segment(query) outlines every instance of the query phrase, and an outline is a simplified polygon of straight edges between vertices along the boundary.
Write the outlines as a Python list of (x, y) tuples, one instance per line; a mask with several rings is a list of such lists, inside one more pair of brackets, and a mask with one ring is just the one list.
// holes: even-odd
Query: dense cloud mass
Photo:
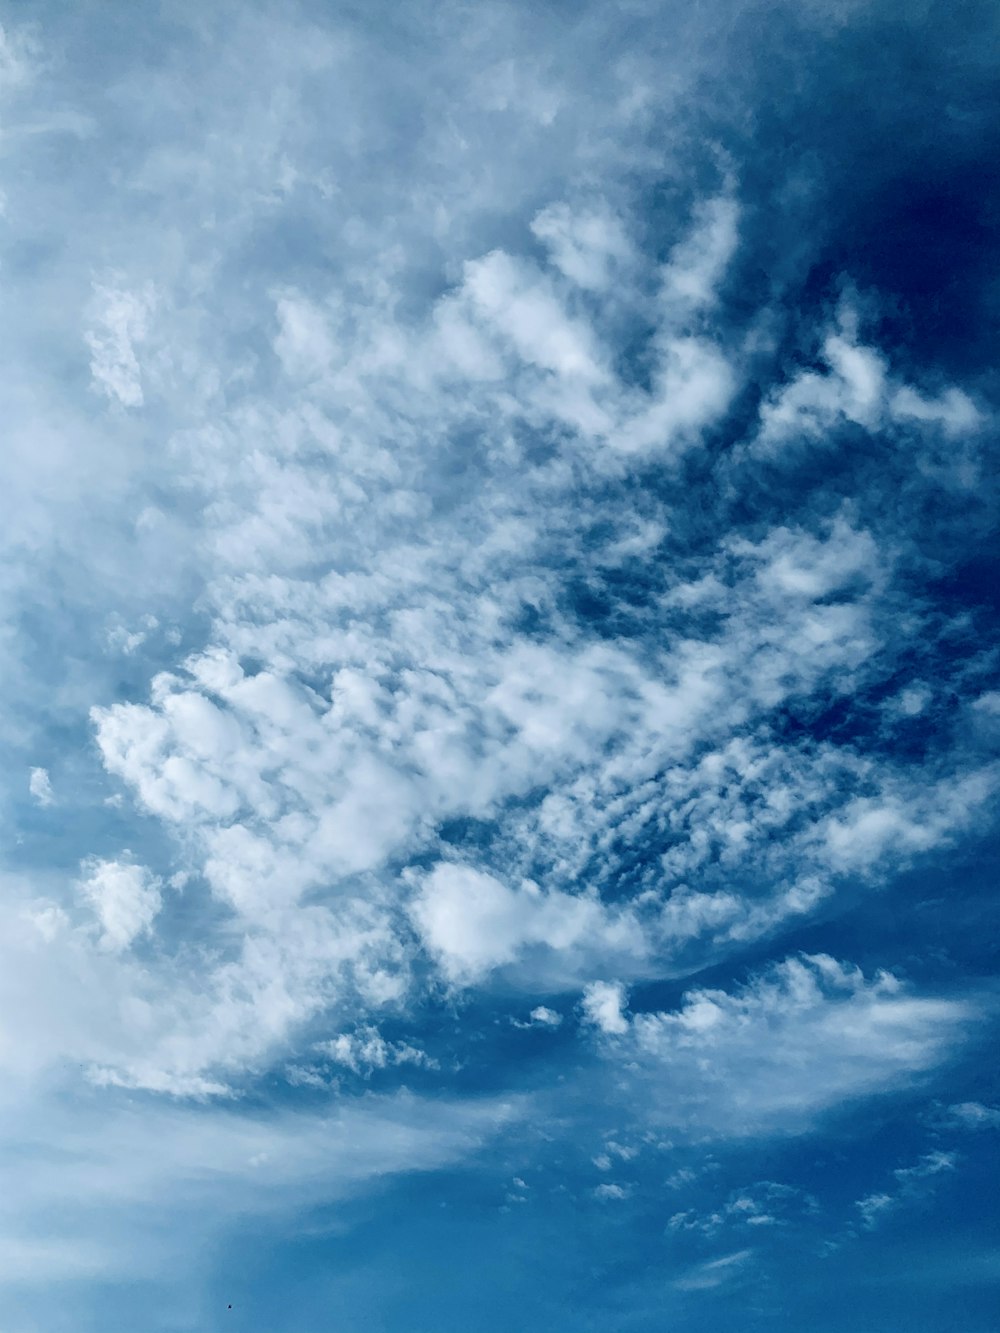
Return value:
[(212, 1327), (545, 1330), (804, 1326), (849, 1329), (988, 1331), (998, 1265), (980, 1237), (994, 1207), (984, 1174), (1000, 1115), (987, 1049), (996, 1035), (994, 887), (1000, 727), (996, 592), (996, 109), (991, 92), (998, 17), (986, 3), (478, 5), (166, 4), (150, 9), (45, 3), (0, 12), (0, 297), (3, 321), (5, 858), (0, 886), (0, 1268), (10, 1333)]

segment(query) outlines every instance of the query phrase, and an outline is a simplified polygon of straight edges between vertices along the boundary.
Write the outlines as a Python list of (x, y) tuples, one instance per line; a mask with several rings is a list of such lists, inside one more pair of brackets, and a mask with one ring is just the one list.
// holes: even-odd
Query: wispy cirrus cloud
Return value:
[(795, 1130), (811, 1125), (818, 1114), (849, 1099), (889, 1089), (944, 1061), (966, 1026), (977, 1018), (977, 1008), (964, 1001), (908, 995), (897, 978), (885, 972), (871, 979), (825, 954), (786, 959), (734, 991), (700, 989), (688, 992), (676, 1011), (628, 1013), (624, 988), (613, 983), (594, 983), (585, 994), (585, 1014), (601, 1035), (608, 1058), (642, 1069), (660, 1122), (725, 1135)]
[(882, 1224), (886, 1217), (907, 1203), (926, 1196), (933, 1187), (930, 1183), (935, 1177), (955, 1169), (958, 1154), (952, 1152), (935, 1151), (925, 1155), (912, 1166), (896, 1169), (893, 1173), (896, 1184), (891, 1192), (876, 1192), (858, 1200), (856, 1206), (861, 1218), (862, 1227), (870, 1231)]

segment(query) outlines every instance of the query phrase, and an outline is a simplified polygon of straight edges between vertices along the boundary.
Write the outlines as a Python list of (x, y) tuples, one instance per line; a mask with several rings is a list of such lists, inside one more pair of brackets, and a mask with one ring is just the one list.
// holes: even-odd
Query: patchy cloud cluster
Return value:
[[(987, 875), (1000, 779), (995, 598), (996, 434), (995, 285), (976, 165), (992, 132), (972, 5), (939, 50), (926, 6), (734, 6), (449, 4), (422, 16), (389, 7), (222, 5), (205, 14), (171, 0), (147, 24), (46, 4), (0, 27), (0, 255), (9, 517), (3, 532), (6, 856), (0, 875), (0, 1164), (14, 1183), (0, 1210), (0, 1281), (27, 1293), (57, 1278), (116, 1282), (133, 1262), (145, 1283), (235, 1237), (251, 1216), (288, 1242), (361, 1228), (359, 1199), (412, 1221), (415, 1291), (428, 1255), (454, 1246), (456, 1273), (478, 1271), (472, 1244), (552, 1256), (552, 1236), (577, 1235), (588, 1280), (553, 1264), (561, 1309), (538, 1303), (539, 1328), (580, 1327), (576, 1299), (605, 1327), (699, 1329), (698, 1301), (771, 1300), (768, 1272), (862, 1249), (929, 1210), (944, 1179), (962, 1181), (997, 1120), (995, 1089), (975, 1074), (993, 1027)], [(389, 1262), (372, 1239), (355, 1275), (325, 1289), (367, 1322), (399, 1328)], [(468, 1326), (460, 1276), (427, 1326)], [(162, 1315), (171, 1328), (205, 1326), (175, 1292)], [(942, 87), (941, 148), (918, 127)], [(12, 1315), (17, 1333), (42, 1328), (26, 1303)]]

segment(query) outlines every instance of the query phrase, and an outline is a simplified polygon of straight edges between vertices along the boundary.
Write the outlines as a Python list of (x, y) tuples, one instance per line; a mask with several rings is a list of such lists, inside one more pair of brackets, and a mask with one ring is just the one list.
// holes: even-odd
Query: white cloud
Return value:
[(141, 368), (136, 349), (144, 342), (149, 332), (149, 319), (156, 305), (154, 288), (148, 283), (137, 291), (129, 291), (113, 281), (107, 284), (95, 283), (90, 313), (93, 326), (84, 336), (91, 355), (90, 369), (95, 384), (105, 396), (126, 407), (141, 407), (144, 403)]
[(30, 770), (29, 783), (29, 792), (39, 806), (46, 807), (51, 806), (54, 802), (54, 795), (49, 775), (45, 768), (35, 767)]
[(28, 28), (13, 29), (0, 25), (0, 95), (6, 99), (21, 91), (32, 82), (41, 55), (36, 39)]
[(977, 712), (989, 718), (1000, 716), (1000, 691), (987, 691), (973, 701), (971, 707)]
[(822, 833), (827, 863), (839, 871), (864, 869), (875, 866), (885, 857), (892, 856), (897, 867), (905, 858), (945, 843), (974, 821), (996, 791), (999, 772), (992, 766), (923, 789), (919, 794), (887, 791), (877, 797), (859, 797), (847, 803), (843, 810), (828, 820)]
[[(28, 761), (92, 716), (99, 750), (76, 744), (59, 764), (60, 843), (0, 903), (0, 1059), (5, 1087), (28, 1087), (22, 1125), (53, 1083), (96, 1113), (76, 1137), (70, 1118), (44, 1127), (70, 1154), (66, 1198), (159, 1197), (158, 1131), (185, 1200), (253, 1171), (292, 1198), (334, 1197), (353, 1167), (326, 1123), (290, 1121), (272, 1135), (240, 1116), (238, 1093), (279, 1069), (293, 1087), (332, 1087), (337, 1069), (398, 1080), (431, 1063), (419, 1044), (382, 1036), (467, 986), (497, 991), (536, 1028), (554, 1029), (581, 991), (595, 1042), (665, 1082), (664, 1115), (717, 1128), (782, 1123), (933, 1065), (968, 1015), (959, 1001), (922, 1000), (814, 959), (781, 967), (742, 990), (692, 993), (674, 1014), (630, 1014), (643, 979), (686, 976), (829, 906), (846, 878), (858, 885), (952, 840), (987, 809), (996, 781), (949, 740), (918, 769), (859, 742), (809, 735), (809, 719), (887, 682), (907, 699), (906, 645), (920, 640), (934, 671), (930, 622), (909, 619), (903, 581), (914, 559), (893, 503), (771, 509), (729, 531), (761, 479), (739, 441), (704, 440), (752, 380), (765, 394), (758, 446), (776, 456), (799, 436), (822, 449), (843, 423), (889, 433), (930, 497), (953, 454), (973, 478), (984, 410), (956, 385), (908, 386), (848, 315), (820, 334), (824, 369), (780, 384), (725, 308), (727, 273), (743, 239), (735, 184), (691, 204), (669, 127), (703, 67), (699, 33), (606, 6), (567, 26), (553, 11), (498, 6), (455, 10), (431, 42), (407, 14), (394, 24), (241, 9), (225, 27), (180, 25), (152, 66), (128, 43), (89, 65), (56, 26), (57, 73), (17, 33), (0, 39), (10, 263), (4, 269), (9, 600), (52, 631), (42, 647), (22, 635), (2, 639), (7, 723)], [(389, 1126), (369, 1173), (458, 1158), (477, 1140), (477, 1110), (434, 1101), (420, 1135)], [(18, 1243), (2, 1228), (7, 1266), (89, 1272), (105, 1260), (43, 1220)], [(88, 859), (74, 889), (60, 867), (128, 840), (149, 864)], [(98, 414), (77, 373), (81, 355), (110, 411)], [(663, 203), (650, 237), (643, 203), (651, 186)], [(158, 1107), (139, 1092), (222, 1104)], [(365, 1142), (369, 1098), (344, 1139)], [(38, 156), (40, 131), (73, 141)], [(52, 789), (32, 774), (30, 794), (44, 805)], [(53, 241), (44, 219), (73, 217)], [(178, 904), (161, 890), (187, 879)]]
[(609, 378), (591, 330), (583, 321), (574, 318), (565, 310), (551, 284), (540, 274), (501, 251), (496, 251), (466, 265), (463, 288), (476, 314), (490, 330), (495, 330), (526, 364), (551, 373), (561, 379), (578, 383), (582, 391)]
[(853, 585), (872, 586), (885, 576), (884, 556), (869, 532), (858, 530), (839, 514), (820, 538), (806, 532), (775, 527), (758, 545), (739, 541), (732, 542), (732, 550), (751, 559), (757, 567), (757, 583), (762, 593), (770, 599), (799, 598), (813, 602), (839, 592), (847, 592)]
[(251, 1071), (277, 1056), (287, 1056), (289, 1032), (350, 999), (352, 1012), (393, 1004), (399, 997), (399, 977), (383, 972), (393, 957), (394, 939), (373, 909), (349, 905), (338, 915), (314, 907), (228, 941), (205, 933), (211, 953), (195, 938), (169, 953), (170, 943), (159, 934), (151, 958), (139, 960), (125, 944), (135, 930), (153, 926), (160, 891), (148, 872), (130, 863), (92, 863), (77, 892), (88, 917), (95, 916), (98, 931), (74, 923), (77, 914), (37, 899), (4, 906), (0, 961), (0, 995), (6, 1012), (22, 1014), (19, 1023), (0, 1029), (0, 1066), (13, 1081), (30, 1081), (67, 1066), (82, 1070), (94, 1085), (148, 1089), (177, 1097), (206, 1097), (229, 1093), (231, 1079), (241, 1085)]
[(953, 1152), (934, 1151), (923, 1156), (913, 1166), (897, 1169), (892, 1173), (898, 1185), (893, 1192), (875, 1192), (857, 1201), (855, 1206), (860, 1214), (862, 1226), (869, 1231), (876, 1229), (888, 1216), (907, 1203), (925, 1196), (933, 1187), (930, 1183), (936, 1176), (956, 1170), (957, 1154)]
[[(320, 424), (300, 416), (284, 426), (282, 477), (294, 459), (295, 494), (286, 515), (269, 484), (251, 545), (290, 572), (219, 577), (214, 645), (155, 679), (149, 703), (95, 709), (99, 743), (108, 770), (126, 782), (143, 808), (181, 828), (212, 893), (291, 974), (273, 991), (298, 997), (284, 1005), (286, 1032), (344, 992), (346, 972), (359, 975), (365, 995), (399, 998), (407, 991), (409, 936), (399, 926), (405, 899), (420, 939), (452, 985), (480, 984), (499, 969), (523, 986), (578, 987), (607, 972), (629, 979), (680, 971), (736, 941), (760, 938), (830, 897), (836, 874), (876, 871), (903, 850), (912, 856), (947, 841), (989, 796), (991, 771), (937, 784), (900, 779), (831, 744), (798, 748), (740, 734), (785, 700), (842, 678), (845, 690), (879, 643), (874, 612), (890, 569), (874, 537), (843, 512), (812, 532), (780, 526), (753, 542), (728, 539), (694, 581), (674, 585), (664, 605), (726, 613), (714, 638), (669, 635), (651, 661), (620, 642), (594, 645), (566, 627), (546, 641), (498, 636), (498, 626), (530, 596), (549, 606), (552, 593), (539, 564), (540, 525), (490, 494), (488, 506), (472, 500), (478, 543), (442, 524), (435, 544), (392, 533), (397, 511), (354, 507), (353, 555), (362, 570), (314, 581), (295, 575), (304, 531), (290, 522), (307, 490)], [(500, 818), (507, 835), (503, 878), (484, 865), (443, 864), (415, 879), (382, 882), (377, 928), (342, 927), (321, 913), (321, 938), (343, 933), (306, 971), (272, 935), (286, 929), (308, 894), (332, 901), (350, 876), (377, 874), (426, 846), (439, 820)], [(656, 870), (633, 896), (616, 894), (617, 843), (650, 835), (668, 840)], [(400, 443), (391, 466), (370, 451), (355, 467), (338, 434), (329, 440), (349, 478), (394, 494), (407, 449)], [(336, 541), (319, 487), (319, 529)], [(188, 1046), (213, 1059), (223, 1058), (221, 1042)], [(741, 875), (739, 893), (711, 868)], [(242, 441), (231, 462), (239, 477), (246, 455)], [(546, 880), (534, 885), (531, 866), (548, 866)], [(546, 481), (549, 518), (561, 512)], [(243, 537), (224, 559), (244, 560)], [(182, 1078), (178, 1067), (143, 1079)], [(219, 1081), (205, 1068), (182, 1075)], [(233, 1049), (267, 1049), (242, 1038)], [(581, 874), (598, 880), (581, 893)]]
[(576, 286), (585, 290), (603, 291), (612, 283), (618, 269), (634, 263), (636, 259), (623, 222), (603, 200), (593, 204), (575, 208), (565, 203), (550, 205), (535, 216), (531, 223), (532, 233), (546, 245), (557, 269)]
[[(880, 644), (874, 614), (892, 568), (875, 538), (843, 513), (813, 531), (778, 527), (753, 542), (728, 539), (690, 583), (676, 582), (663, 602), (670, 617), (703, 607), (723, 617), (715, 637), (668, 633), (653, 657), (625, 643), (591, 643), (564, 624), (545, 641), (498, 633), (527, 597), (550, 609), (555, 593), (544, 563), (546, 524), (574, 542), (575, 503), (558, 470), (534, 480), (519, 459), (513, 493), (487, 488), (425, 541), (410, 526), (428, 456), (411, 454), (407, 430), (383, 447), (379, 415), (369, 419), (374, 443), (360, 451), (314, 405), (285, 415), (247, 413), (185, 457), (213, 500), (216, 616), (211, 646), (155, 680), (149, 704), (118, 704), (93, 711), (104, 762), (147, 810), (183, 830), (212, 894), (292, 973), (275, 989), (298, 997), (284, 1006), (286, 1032), (343, 993), (345, 970), (360, 974), (365, 995), (399, 998), (409, 985), (399, 883), (383, 883), (378, 929), (343, 930), (361, 952), (352, 966), (337, 942), (307, 973), (273, 937), (310, 896), (332, 897), (350, 876), (377, 874), (426, 847), (439, 821), (453, 817), (503, 821), (508, 845), (503, 878), (492, 866), (440, 865), (404, 889), (419, 937), (452, 985), (480, 984), (499, 969), (525, 986), (574, 987), (610, 971), (628, 979), (685, 969), (691, 956), (767, 934), (832, 895), (832, 877), (940, 846), (990, 791), (990, 773), (918, 789), (829, 746), (796, 749), (738, 735), (787, 699), (838, 681), (845, 691)], [(496, 340), (509, 311), (488, 301), (490, 277), (510, 282), (551, 314), (554, 343), (519, 348), (535, 372), (599, 384), (603, 357), (578, 315), (562, 323), (559, 285), (535, 266), (494, 258), (479, 271), (478, 305), (463, 285), (444, 300), (507, 357), (521, 333)], [(669, 833), (657, 876), (613, 906), (617, 841)], [(364, 368), (319, 374), (318, 394), (347, 394), (364, 413)], [(417, 339), (406, 355), (380, 362), (381, 392), (399, 376), (425, 374)], [(320, 535), (336, 568), (318, 581), (302, 572)], [(699, 876), (713, 866), (740, 871), (742, 890)], [(614, 514), (616, 559), (629, 559), (624, 520)], [(221, 1044), (195, 1041), (189, 1050), (219, 1060)], [(578, 876), (596, 872), (600, 884), (580, 893)], [(530, 867), (542, 863), (548, 878), (534, 886)], [(546, 793), (540, 803), (515, 804), (535, 789)], [(347, 352), (365, 361), (363, 336)], [(177, 1067), (143, 1079), (181, 1078)], [(216, 1078), (204, 1068), (183, 1078)]]
[(544, 1005), (539, 1005), (532, 1010), (526, 1020), (522, 1020), (512, 1017), (510, 1020), (513, 1026), (523, 1030), (537, 1028), (553, 1030), (561, 1026), (563, 1019), (562, 1014), (555, 1010)]
[(642, 955), (646, 943), (632, 914), (610, 910), (593, 897), (552, 891), (547, 893), (528, 881), (517, 889), (510, 889), (493, 876), (467, 867), (441, 863), (425, 878), (410, 910), (426, 947), (437, 958), (445, 976), (453, 984), (466, 985), (503, 966), (514, 964), (525, 951), (537, 948), (560, 956), (547, 967), (572, 971), (588, 953)]
[(708, 1237), (716, 1236), (725, 1229), (763, 1228), (782, 1227), (818, 1210), (817, 1201), (810, 1195), (795, 1187), (777, 1182), (765, 1180), (730, 1192), (727, 1199), (710, 1212), (702, 1212), (692, 1209), (677, 1212), (668, 1220), (668, 1230), (675, 1232), (694, 1233)]
[(672, 311), (678, 302), (682, 310), (698, 309), (714, 302), (725, 271), (737, 248), (739, 210), (735, 198), (723, 194), (700, 205), (691, 235), (674, 247), (662, 274), (663, 298)]
[(159, 881), (145, 867), (129, 862), (95, 860), (85, 865), (86, 877), (78, 882), (77, 888), (83, 899), (89, 904), (97, 918), (102, 932), (101, 940), (104, 947), (112, 951), (127, 949), (140, 936), (149, 932), (162, 904)]
[(562, 1022), (562, 1015), (556, 1011), (544, 1005), (540, 1005), (533, 1009), (529, 1016), (532, 1023), (536, 1025), (552, 1028), (560, 1026)]
[(583, 1010), (588, 1020), (606, 1034), (621, 1034), (628, 1031), (629, 1023), (624, 1011), (627, 997), (624, 986), (617, 982), (599, 982), (592, 982), (585, 988), (582, 1003)]
[(918, 1182), (955, 1169), (957, 1154), (950, 1152), (934, 1151), (927, 1154), (911, 1167), (896, 1169), (893, 1173), (896, 1179), (905, 1190)]
[(968, 396), (954, 385), (935, 398), (928, 398), (912, 386), (893, 381), (886, 359), (878, 350), (859, 342), (859, 319), (856, 311), (845, 301), (839, 309), (836, 327), (825, 336), (821, 353), (828, 372), (802, 371), (763, 404), (755, 450), (765, 456), (777, 456), (788, 448), (821, 441), (834, 427), (847, 421), (868, 431), (902, 426), (939, 427), (950, 440), (971, 434), (982, 426), (984, 418)]
[(315, 1049), (335, 1063), (367, 1078), (375, 1070), (395, 1066), (409, 1065), (434, 1069), (438, 1067), (437, 1062), (421, 1049), (407, 1042), (391, 1042), (384, 1039), (377, 1028), (369, 1025), (361, 1028), (352, 1033), (342, 1033), (331, 1039), (318, 1044)]
[(753, 1255), (752, 1249), (744, 1249), (701, 1264), (674, 1282), (676, 1288), (683, 1291), (705, 1291), (714, 1289), (737, 1278)]
[(874, 1193), (856, 1202), (856, 1206), (861, 1216), (862, 1224), (867, 1230), (875, 1229), (884, 1215), (895, 1206), (895, 1198), (885, 1193)]
[(106, 640), (109, 649), (114, 652), (119, 652), (126, 656), (130, 656), (147, 641), (151, 633), (159, 627), (156, 617), (148, 614), (141, 618), (141, 628), (130, 629), (120, 622), (114, 624), (107, 629)]
[(609, 1057), (639, 1062), (655, 1090), (656, 1114), (676, 1124), (738, 1134), (787, 1127), (795, 1130), (811, 1123), (818, 1112), (845, 1099), (879, 1092), (906, 1081), (943, 1060), (977, 1011), (963, 1001), (909, 996), (895, 977), (883, 972), (868, 981), (861, 972), (822, 954), (787, 959), (735, 991), (697, 990), (689, 992), (677, 1011), (623, 1015), (619, 996), (610, 996), (611, 1025), (604, 1024)]
[(954, 1124), (963, 1128), (976, 1130), (981, 1129), (1000, 1128), (1000, 1107), (989, 1106), (976, 1102), (965, 1102), (952, 1105), (947, 1108), (949, 1114)]
[(766, 454), (775, 453), (788, 444), (815, 441), (844, 421), (872, 430), (880, 425), (885, 410), (887, 365), (880, 352), (856, 342), (856, 322), (848, 311), (843, 311), (840, 330), (828, 334), (823, 344), (822, 355), (828, 367), (828, 373), (802, 372), (762, 407), (757, 449)]
[(967, 395), (955, 387), (948, 389), (938, 399), (929, 399), (909, 386), (904, 386), (894, 393), (891, 404), (892, 415), (899, 420), (913, 420), (917, 422), (939, 424), (948, 436), (957, 436), (973, 431), (983, 424), (983, 417)]
[(932, 691), (924, 684), (917, 682), (902, 691), (897, 698), (891, 701), (891, 706), (902, 715), (906, 717), (913, 717), (918, 716), (926, 710), (933, 698)]
[[(191, 1262), (192, 1245), (217, 1239), (248, 1216), (276, 1217), (351, 1196), (373, 1181), (467, 1162), (529, 1111), (528, 1103), (513, 1098), (463, 1102), (441, 1097), (426, 1102), (411, 1095), (368, 1098), (310, 1113), (292, 1110), (250, 1115), (233, 1106), (200, 1107), (139, 1103), (108, 1093), (101, 1104), (68, 1109), (55, 1098), (38, 1106), (34, 1118), (19, 1119), (6, 1100), (0, 1111), (4, 1132), (4, 1194), (0, 1204), (0, 1256), (12, 1264), (19, 1251), (30, 1261), (20, 1280), (53, 1282), (94, 1272), (107, 1279), (147, 1280), (168, 1275), (177, 1263)], [(53, 1160), (52, 1143), (62, 1145), (58, 1160)]]

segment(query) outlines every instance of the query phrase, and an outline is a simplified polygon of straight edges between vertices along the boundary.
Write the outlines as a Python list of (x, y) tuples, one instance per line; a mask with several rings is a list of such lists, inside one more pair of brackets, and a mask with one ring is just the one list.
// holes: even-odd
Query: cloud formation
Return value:
[(610, 983), (595, 983), (584, 996), (587, 1014), (609, 1041), (609, 1057), (641, 1063), (657, 1073), (657, 1116), (669, 1123), (729, 1134), (808, 1125), (816, 1113), (850, 1098), (888, 1088), (942, 1061), (976, 1011), (972, 1006), (956, 1000), (909, 996), (896, 977), (883, 972), (871, 979), (827, 955), (808, 955), (784, 960), (735, 991), (698, 989), (687, 993), (676, 1011), (625, 1013), (623, 988)]
[(149, 932), (162, 905), (159, 883), (146, 868), (126, 862), (95, 861), (85, 866), (86, 874), (78, 886), (80, 894), (93, 910), (101, 929), (101, 946), (114, 952), (128, 948), (138, 936)]
[[(407, 1221), (418, 1268), (454, 1223), (455, 1274), (475, 1273), (489, 1205), (529, 1218), (506, 1271), (577, 1238), (586, 1319), (639, 1328), (685, 1312), (762, 1283), (781, 1244), (796, 1245), (835, 1193), (873, 1246), (882, 1220), (959, 1160), (925, 1141), (929, 1098), (943, 1130), (993, 1128), (996, 1096), (969, 1072), (990, 1025), (988, 870), (997, 788), (995, 281), (987, 168), (997, 142), (977, 4), (943, 18), (933, 5), (525, 6), (498, 1), (419, 14), (390, 6), (163, 5), (139, 25), (44, 2), (0, 29), (0, 277), (6, 477), (1, 569), (7, 836), (0, 876), (0, 1167), (14, 1182), (0, 1213), (0, 1281), (32, 1293), (65, 1276), (92, 1293), (132, 1255), (145, 1280), (199, 1245), (212, 1254), (252, 1215), (293, 1246), (340, 1226), (358, 1193)], [(897, 1136), (913, 1153), (821, 1177), (832, 1122), (849, 1158)], [(468, 1326), (456, 1281), (427, 1304), (435, 1327)], [(66, 1326), (63, 1309), (31, 1310), (11, 1314), (13, 1333)], [(204, 1327), (207, 1313), (152, 1303), (165, 1328)], [(582, 1319), (517, 1297), (548, 1332)], [(331, 1286), (302, 1317), (360, 1303)], [(790, 1135), (814, 1136), (783, 1184)], [(149, 1200), (162, 1198), (141, 1241), (127, 1234)], [(381, 1259), (362, 1287), (389, 1302)], [(383, 1306), (364, 1320), (402, 1326)]]

